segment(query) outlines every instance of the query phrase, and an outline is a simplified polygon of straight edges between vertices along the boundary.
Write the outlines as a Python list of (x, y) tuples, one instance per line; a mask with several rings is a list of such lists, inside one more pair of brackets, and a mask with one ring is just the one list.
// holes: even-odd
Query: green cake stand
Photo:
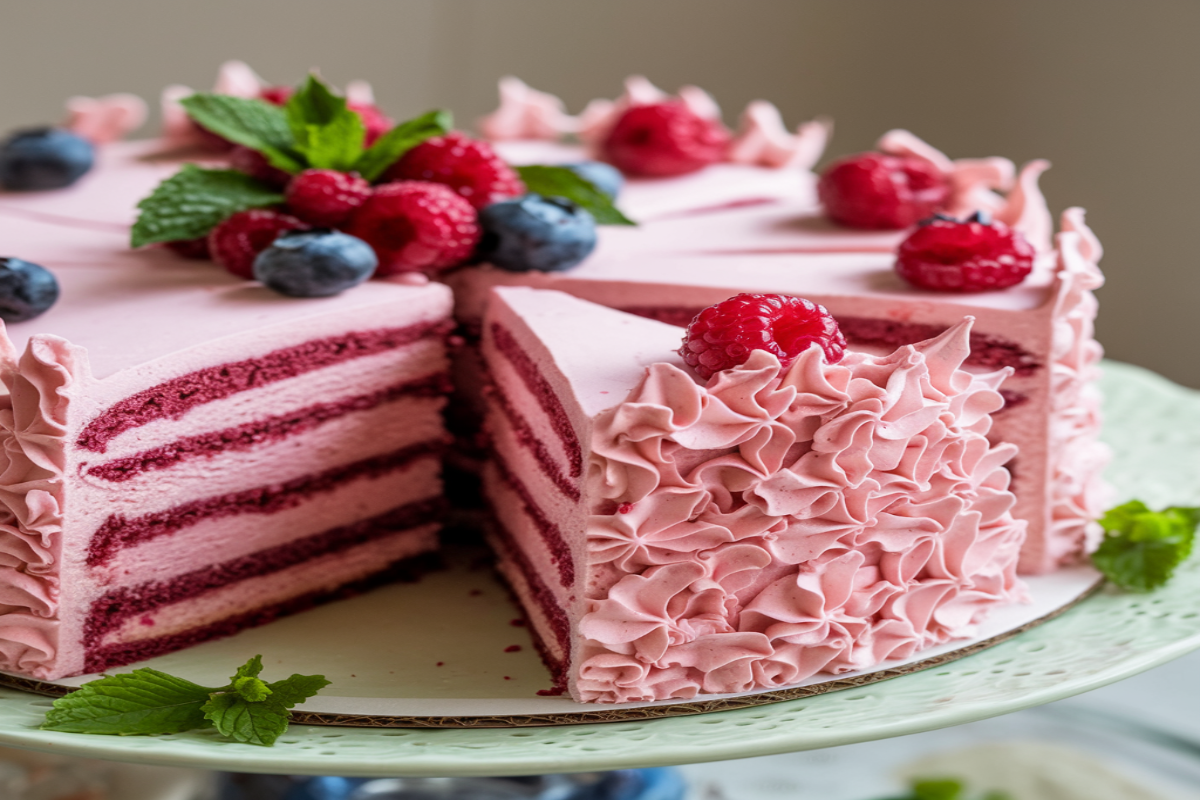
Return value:
[[(1144, 596), (1103, 589), (1058, 617), (991, 648), (944, 665), (884, 681), (797, 700), (690, 716), (641, 721), (550, 727), (459, 729), (407, 729), (292, 725), (273, 748), (228, 743), (210, 730), (162, 737), (118, 737), (53, 733), (38, 730), (51, 699), (11, 689), (0, 689), (0, 744), (41, 751), (139, 763), (256, 772), (358, 776), (496, 776), (603, 770), (681, 764), (832, 747), (958, 725), (1066, 698), (1148, 670), (1200, 647), (1200, 554), (1181, 567), (1169, 586)], [(1137, 497), (1151, 505), (1200, 504), (1200, 395), (1136, 367), (1110, 362), (1105, 364), (1106, 439), (1117, 455), (1107, 474), (1122, 499)]]

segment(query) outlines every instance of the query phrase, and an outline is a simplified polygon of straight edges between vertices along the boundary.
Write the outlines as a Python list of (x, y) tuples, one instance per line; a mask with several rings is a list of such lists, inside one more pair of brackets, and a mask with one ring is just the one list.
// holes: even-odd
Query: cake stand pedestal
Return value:
[[(946, 665), (870, 685), (776, 704), (678, 718), (543, 728), (431, 729), (359, 728), (294, 725), (271, 749), (227, 742), (210, 730), (162, 737), (115, 737), (52, 733), (38, 730), (51, 699), (12, 690), (0, 690), (0, 744), (111, 760), (251, 772), (361, 776), (494, 776), (606, 770), (691, 763), (831, 747), (953, 726), (1052, 702), (1126, 678), (1200, 648), (1200, 553), (1181, 567), (1170, 585), (1146, 596), (1105, 589), (1051, 621), (989, 649)], [(1109, 362), (1105, 366), (1106, 438), (1117, 454), (1108, 474), (1121, 500), (1137, 496), (1152, 506), (1200, 503), (1200, 395), (1137, 368)]]

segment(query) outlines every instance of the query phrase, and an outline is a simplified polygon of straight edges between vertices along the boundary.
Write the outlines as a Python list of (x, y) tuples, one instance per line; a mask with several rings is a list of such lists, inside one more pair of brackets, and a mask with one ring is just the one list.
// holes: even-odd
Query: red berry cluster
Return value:
[[(285, 231), (315, 227), (339, 229), (371, 244), (380, 262), (375, 274), (383, 276), (415, 271), (434, 271), (464, 263), (482, 237), (476, 211), (493, 202), (525, 193), (525, 187), (513, 169), (487, 144), (456, 132), (424, 141), (403, 155), (374, 187), (356, 174), (311, 168), (293, 177), (271, 166), (261, 154), (247, 148), (235, 148), (229, 157), (232, 167), (283, 190), (286, 203), (280, 208), (245, 211), (234, 214), (214, 228), (206, 240), (170, 243), (171, 250), (191, 258), (210, 257), (237, 276), (250, 278), (255, 257)], [(381, 133), (391, 123), (377, 109), (353, 106), (367, 125), (369, 142), (373, 125), (382, 126)], [(286, 89), (267, 89), (262, 97), (271, 102), (286, 102)]]

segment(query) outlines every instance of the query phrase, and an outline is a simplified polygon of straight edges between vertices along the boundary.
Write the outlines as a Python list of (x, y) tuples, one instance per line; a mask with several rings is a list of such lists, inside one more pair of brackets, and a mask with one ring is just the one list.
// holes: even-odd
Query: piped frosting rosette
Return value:
[(593, 577), (583, 618), (578, 689), (587, 701), (637, 702), (787, 686), (816, 675), (862, 669), (956, 637), (966, 637), (991, 607), (1025, 598), (1015, 570), (1026, 524), (1013, 519), (1006, 464), (1016, 448), (988, 445), (989, 414), (1004, 404), (997, 389), (1009, 370), (976, 376), (959, 369), (968, 352), (969, 319), (936, 338), (880, 358), (854, 352), (834, 366), (813, 346), (785, 370), (773, 355), (757, 350), (743, 366), (716, 374), (705, 386), (672, 364), (655, 363), (625, 401), (597, 417), (588, 479), (590, 492), (605, 504), (589, 517), (586, 540)]

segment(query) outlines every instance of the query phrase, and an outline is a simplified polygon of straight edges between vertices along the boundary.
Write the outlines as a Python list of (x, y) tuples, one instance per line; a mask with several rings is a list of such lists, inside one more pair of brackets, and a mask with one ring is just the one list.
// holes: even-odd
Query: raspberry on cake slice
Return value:
[[(972, 635), (973, 626), (989, 613), (1026, 596), (1016, 573), (1026, 523), (1014, 519), (1006, 468), (1017, 448), (987, 442), (992, 413), (1004, 404), (997, 388), (1010, 370), (973, 374), (963, 370), (972, 322), (964, 319), (935, 338), (875, 355), (840, 351), (837, 332), (813, 306), (743, 298), (721, 312), (724, 328), (738, 313), (751, 317), (750, 329), (783, 307), (778, 349), (749, 346), (702, 378), (678, 355), (684, 329), (602, 307), (559, 292), (516, 287), (495, 289), (483, 325), (482, 351), (490, 381), (486, 422), (494, 448), (483, 485), (494, 516), (490, 534), (502, 573), (525, 608), (544, 658), (560, 685), (581, 702), (637, 702), (790, 686), (819, 673), (838, 674), (909, 656), (935, 643)], [(791, 335), (809, 324), (811, 336)]]

